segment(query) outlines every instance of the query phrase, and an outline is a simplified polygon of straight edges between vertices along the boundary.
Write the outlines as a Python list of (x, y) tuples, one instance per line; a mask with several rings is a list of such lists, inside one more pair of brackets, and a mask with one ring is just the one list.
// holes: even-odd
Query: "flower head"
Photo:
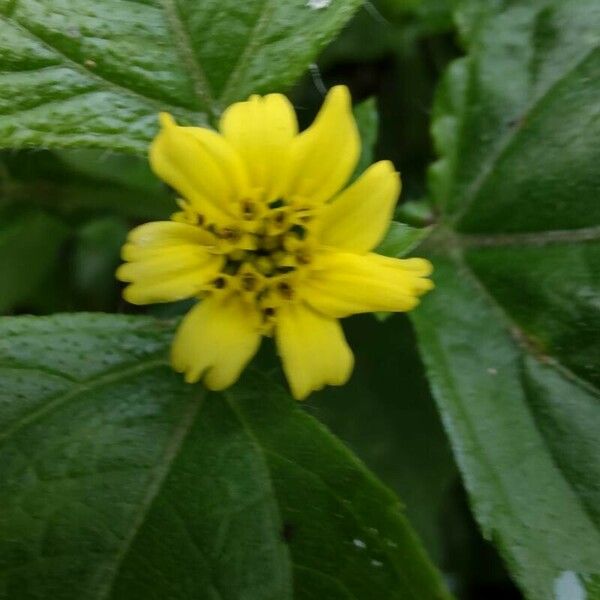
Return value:
[(371, 165), (355, 182), (343, 190), (358, 162), (360, 143), (346, 86), (332, 88), (312, 126), (299, 134), (294, 109), (283, 95), (252, 96), (248, 101), (233, 104), (223, 113), (218, 133), (206, 128), (178, 126), (169, 114), (160, 114), (161, 130), (150, 147), (150, 162), (155, 173), (178, 192), (180, 209), (170, 221), (147, 223), (131, 231), (122, 253), (125, 262), (116, 275), (128, 284), (123, 295), (130, 303), (143, 304), (195, 298), (199, 300), (181, 322), (172, 347), (172, 365), (192, 383), (202, 379), (209, 389), (222, 389), (234, 383), (257, 350), (262, 336), (274, 336), (293, 395), (299, 400), (327, 384), (345, 384), (352, 371), (353, 357), (338, 320), (351, 314), (376, 311), (408, 311), (416, 305), (420, 295), (432, 288), (430, 262), (420, 258), (394, 259), (370, 253), (386, 232), (400, 188), (400, 178), (388, 160)]

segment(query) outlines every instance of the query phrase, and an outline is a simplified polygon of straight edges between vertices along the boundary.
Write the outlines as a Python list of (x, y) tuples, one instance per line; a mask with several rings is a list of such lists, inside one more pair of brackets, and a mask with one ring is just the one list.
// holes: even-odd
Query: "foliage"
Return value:
[[(596, 0), (397, 0), (320, 2), (257, 0), (0, 0), (0, 277), (0, 520), (0, 598), (25, 599), (174, 598), (325, 599), (449, 598), (440, 570), (458, 598), (518, 597), (490, 547), (479, 538), (463, 506), (459, 472), (479, 531), (494, 547), (523, 596), (532, 600), (600, 599), (599, 285), (600, 9)], [(126, 230), (142, 221), (167, 218), (174, 209), (173, 194), (150, 174), (145, 157), (161, 109), (172, 112), (181, 122), (215, 124), (226, 105), (254, 93), (291, 90), (302, 121), (309, 122), (321, 100), (322, 85), (350, 84), (364, 148), (356, 176), (375, 158), (392, 158), (402, 174), (404, 190), (397, 218), (377, 251), (393, 256), (426, 255), (434, 262), (436, 289), (411, 316), (414, 335), (406, 318), (351, 318), (345, 328), (357, 352), (356, 372), (346, 387), (321, 391), (303, 405), (289, 399), (271, 347), (263, 348), (246, 375), (229, 391), (207, 394), (201, 386), (187, 386), (167, 366), (167, 349), (183, 304), (127, 315), (113, 276)]]
[(598, 306), (600, 257), (597, 164), (600, 133), (598, 86), (600, 12), (595, 2), (562, 2), (464, 3), (458, 15), (469, 55), (451, 65), (437, 99), (433, 127), (440, 158), (430, 171), (431, 191), (440, 220), (428, 246), (435, 262), (437, 291), (414, 316), (424, 360), (479, 523), (486, 537), (494, 539), (519, 583), (531, 598), (549, 598), (564, 571), (586, 574), (597, 572), (600, 553), (600, 475), (599, 410), (598, 334), (600, 329)]
[(3, 394), (2, 443), (2, 569), (10, 597), (194, 598), (198, 592), (209, 596), (264, 598), (312, 597), (345, 598), (349, 589), (355, 598), (390, 595), (399, 598), (446, 597), (401, 513), (397, 499), (365, 470), (349, 452), (266, 376), (253, 372), (233, 390), (213, 395), (183, 383), (168, 367), (167, 350), (173, 327), (148, 318), (85, 314), (5, 320), (1, 333)]
[(216, 118), (227, 105), (250, 94), (269, 91), (289, 84), (302, 72), (318, 51), (339, 29), (357, 7), (358, 0), (335, 1), (327, 10), (320, 11), (293, 0), (260, 0), (242, 3), (232, 0), (204, 0), (200, 3), (187, 0), (156, 0), (145, 2), (126, 0), (53, 0), (49, 3), (42, 0), (3, 0), (0, 9), (3, 36), (0, 45), (0, 88), (0, 147), (95, 147), (144, 153), (157, 128), (156, 112), (167, 109), (183, 121), (198, 123)]

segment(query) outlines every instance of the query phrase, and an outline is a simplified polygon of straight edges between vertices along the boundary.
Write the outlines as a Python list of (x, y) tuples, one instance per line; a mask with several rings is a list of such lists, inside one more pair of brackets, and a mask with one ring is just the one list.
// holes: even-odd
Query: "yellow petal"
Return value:
[(320, 312), (332, 318), (340, 318), (357, 313), (381, 311), (391, 311), (398, 312), (411, 310), (418, 304), (420, 295), (433, 288), (433, 282), (426, 278), (431, 272), (432, 268), (430, 262), (422, 258), (399, 259), (389, 258), (370, 253), (365, 255), (337, 252), (324, 252), (315, 256), (310, 272), (303, 280), (299, 292), (308, 304)]
[(125, 299), (134, 304), (142, 304), (173, 301), (195, 296), (212, 280), (218, 275), (223, 264), (224, 257), (210, 253), (211, 247), (203, 244), (214, 241), (211, 234), (191, 225), (171, 222), (156, 222), (143, 225), (130, 232), (127, 243), (123, 246), (122, 255), (127, 262), (119, 267), (116, 274), (117, 278), (130, 283), (123, 292)]
[(280, 94), (270, 94), (263, 97), (254, 94), (248, 101), (235, 103), (226, 109), (220, 121), (220, 130), (228, 142), (234, 147), (245, 162), (252, 186), (263, 190), (265, 201), (269, 202), (279, 197), (281, 193), (281, 179), (290, 144), (297, 132), (298, 127), (294, 110), (288, 99)]
[(172, 272), (161, 277), (139, 279), (127, 286), (123, 291), (123, 296), (128, 303), (139, 305), (177, 301), (197, 296), (205, 287), (209, 281), (213, 280), (220, 271), (221, 265), (215, 256), (213, 261), (202, 270), (198, 269), (177, 273)]
[(316, 225), (317, 238), (322, 244), (360, 253), (368, 252), (379, 243), (387, 231), (400, 190), (400, 178), (390, 161), (382, 161), (373, 165), (354, 183), (323, 208)]
[(242, 300), (240, 296), (233, 294), (220, 294), (208, 298), (197, 305), (186, 315), (179, 327), (173, 344), (171, 359), (173, 367), (176, 371), (183, 372), (188, 383), (194, 383), (204, 377), (205, 384), (209, 389), (216, 390), (224, 389), (236, 381), (244, 368), (257, 351), (260, 341), (260, 315), (254, 306)]
[(249, 194), (248, 179), (243, 161), (229, 142), (216, 132), (203, 128), (178, 126), (170, 115), (163, 112), (160, 116), (162, 128), (150, 147), (150, 163), (155, 173), (163, 180), (178, 191), (205, 219), (207, 223), (228, 224), (235, 214), (233, 202)]
[(199, 244), (207, 246), (213, 246), (216, 242), (216, 238), (208, 231), (196, 226), (184, 223), (169, 221), (157, 221), (144, 224), (137, 227), (130, 231), (127, 238), (129, 243), (134, 244), (140, 247), (159, 247), (168, 245), (191, 244)]
[(330, 90), (319, 113), (311, 126), (293, 140), (291, 147), (289, 161), (287, 166), (284, 187), (284, 196), (298, 203), (304, 202), (310, 205), (322, 203), (332, 198), (346, 183), (356, 166), (360, 151), (360, 137), (353, 117), (349, 90), (344, 86), (336, 86)]
[(202, 246), (166, 247), (160, 251), (143, 255), (138, 259), (121, 265), (117, 271), (117, 278), (122, 281), (131, 282), (146, 280), (165, 279), (172, 275), (176, 275), (180, 273), (188, 273), (192, 275), (199, 270), (206, 269), (207, 263), (213, 263), (216, 257), (218, 265), (222, 262), (221, 258), (208, 253)]
[(303, 399), (312, 391), (321, 389), (325, 384), (342, 385), (348, 380), (352, 371), (354, 360), (352, 352), (346, 341), (339, 322), (320, 315), (302, 303), (287, 303), (278, 308), (275, 334), (278, 351), (282, 358), (284, 370), (294, 397), (299, 400)]

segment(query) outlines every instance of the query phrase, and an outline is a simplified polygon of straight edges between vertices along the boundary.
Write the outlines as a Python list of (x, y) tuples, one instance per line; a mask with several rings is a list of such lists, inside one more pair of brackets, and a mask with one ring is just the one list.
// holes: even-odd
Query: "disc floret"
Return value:
[[(264, 324), (263, 334), (271, 334), (279, 305), (294, 298), (294, 288), (299, 275), (298, 271), (310, 266), (315, 237), (311, 235), (310, 225), (311, 219), (307, 217), (307, 210), (295, 208), (282, 199), (278, 199), (266, 205), (250, 200), (240, 201), (241, 217), (237, 224), (224, 227), (210, 225), (205, 228), (215, 237), (214, 252), (224, 257), (222, 269), (210, 283), (202, 295), (206, 297), (211, 294), (237, 294), (261, 312)], [(203, 217), (188, 211), (180, 217), (190, 224), (202, 225)]]

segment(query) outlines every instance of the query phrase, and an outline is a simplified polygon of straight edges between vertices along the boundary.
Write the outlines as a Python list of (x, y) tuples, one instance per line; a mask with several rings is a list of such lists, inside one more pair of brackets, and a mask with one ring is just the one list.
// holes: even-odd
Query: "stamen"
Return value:
[[(221, 275), (213, 281), (214, 288), (221, 289), (229, 285), (228, 277), (238, 277), (238, 290), (252, 294), (257, 305), (264, 307), (264, 294), (268, 288), (276, 294), (276, 306), (282, 299), (291, 300), (294, 296), (294, 290), (285, 276), (311, 261), (311, 254), (306, 245), (307, 229), (300, 221), (300, 217), (306, 216), (307, 212), (303, 210), (292, 215), (284, 200), (280, 199), (271, 202), (265, 215), (252, 199), (243, 199), (238, 206), (243, 218), (257, 225), (251, 230), (251, 224), (225, 227), (222, 229), (212, 228), (213, 232), (224, 241), (223, 248), (226, 260)], [(274, 315), (275, 309), (271, 307), (262, 308), (266, 317)], [(272, 288), (263, 278), (275, 278)]]
[(280, 282), (278, 285), (278, 289), (281, 295), (286, 299), (291, 299), (293, 295), (293, 291), (289, 284), (286, 282)]
[(240, 268), (242, 263), (239, 261), (228, 259), (224, 267), (223, 268), (223, 272), (229, 275), (236, 275)]
[(257, 278), (251, 273), (244, 273), (241, 278), (241, 283), (244, 290), (248, 291), (252, 291), (255, 289), (257, 282)]
[(223, 289), (226, 285), (226, 280), (225, 278), (220, 276), (221, 277), (217, 277), (213, 282), (213, 286), (214, 285), (216, 289)]
[(287, 208), (279, 208), (271, 211), (266, 223), (266, 231), (268, 235), (278, 235), (284, 232), (284, 230), (288, 228), (289, 224)]
[(290, 233), (292, 233), (296, 234), (299, 239), (304, 239), (306, 236), (306, 228), (303, 226), (298, 224), (294, 224), (289, 230)]
[(241, 236), (240, 232), (238, 230), (230, 228), (224, 228), (221, 232), (221, 237), (224, 239), (234, 242), (239, 240)]
[(310, 255), (305, 251), (299, 250), (301, 251), (296, 252), (296, 259), (299, 264), (305, 265), (310, 263)]
[(256, 207), (254, 203), (248, 200), (242, 201), (242, 212), (245, 220), (252, 220), (256, 213)]

